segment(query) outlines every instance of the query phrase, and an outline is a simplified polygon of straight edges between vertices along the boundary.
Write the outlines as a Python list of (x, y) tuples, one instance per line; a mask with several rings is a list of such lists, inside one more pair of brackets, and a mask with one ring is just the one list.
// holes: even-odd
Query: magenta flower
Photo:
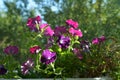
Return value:
[(38, 46), (34, 46), (30, 48), (30, 52), (31, 54), (40, 53), (38, 52), (42, 49)]
[(41, 24), (40, 26), (40, 30), (45, 28), (46, 27), (50, 25), (47, 24)]
[(78, 30), (76, 30), (74, 35), (77, 36), (82, 37), (83, 35), (80, 29)]
[(8, 46), (4, 49), (4, 53), (9, 54), (13, 54), (13, 55), (18, 53), (19, 50), (17, 46), (10, 46), (12, 45)]
[(74, 35), (76, 30), (73, 28), (69, 28), (69, 33), (72, 33), (70, 34)]
[(69, 28), (69, 33), (73, 34), (71, 35), (82, 37), (83, 35), (81, 30), (80, 29), (76, 30), (73, 28)]
[(44, 32), (45, 35), (48, 36), (53, 36), (54, 32), (51, 28), (49, 25), (48, 28), (47, 26)]
[(24, 74), (28, 74), (29, 70), (34, 66), (34, 63), (32, 59), (31, 58), (29, 59), (25, 62), (22, 64), (21, 69), (22, 74), (26, 75)]
[(4, 65), (0, 65), (0, 75), (3, 75), (7, 73), (7, 69), (4, 68)]
[(56, 59), (56, 53), (54, 52), (52, 52), (48, 49), (44, 50), (43, 49), (42, 55), (40, 60), (42, 63), (47, 65), (55, 61)]
[(65, 27), (63, 26), (59, 26), (55, 27), (54, 31), (55, 35), (54, 33), (55, 36), (59, 36), (65, 33), (67, 33), (67, 31)]
[(67, 20), (66, 21), (67, 25), (68, 25), (74, 28), (78, 28), (78, 22), (76, 22), (71, 19)]
[(70, 38), (68, 37), (66, 37), (62, 35), (61, 37), (60, 35), (57, 41), (58, 45), (62, 48), (68, 48), (68, 47), (70, 44)]
[(74, 47), (73, 52), (80, 60), (84, 58), (83, 57), (80, 50), (81, 49), (75, 48)]
[(94, 38), (92, 41), (92, 44), (100, 44), (100, 43), (105, 41), (106, 40), (105, 36), (102, 36), (98, 38)]
[(95, 38), (92, 40), (92, 44), (99, 44), (99, 38)]
[(27, 22), (27, 26), (31, 29), (29, 30), (36, 31), (37, 33), (38, 30), (36, 26), (36, 24), (40, 24), (41, 19), (40, 16), (38, 16), (34, 18), (29, 18)]

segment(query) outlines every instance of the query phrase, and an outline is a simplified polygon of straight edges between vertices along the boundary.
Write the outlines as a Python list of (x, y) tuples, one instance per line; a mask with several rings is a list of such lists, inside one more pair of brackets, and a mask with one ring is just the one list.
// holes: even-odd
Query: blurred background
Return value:
[(35, 44), (39, 44), (41, 43), (36, 40), (34, 40), (36, 33), (29, 31), (28, 27), (26, 25), (27, 19), (31, 17), (36, 17), (34, 16), (40, 15), (42, 19), (43, 22), (46, 22), (50, 24), (52, 28), (59, 25), (65, 25), (65, 20), (70, 19), (72, 19), (79, 22), (79, 27), (82, 31), (84, 36), (82, 37), (85, 39), (91, 40), (92, 39), (95, 37), (100, 37), (98, 36), (104, 35), (108, 37), (112, 37), (114, 39), (119, 43), (120, 41), (120, 0), (0, 0), (0, 52), (2, 52), (4, 47), (5, 47), (8, 45), (16, 45), (20, 47), (22, 53), (27, 53), (30, 46)]

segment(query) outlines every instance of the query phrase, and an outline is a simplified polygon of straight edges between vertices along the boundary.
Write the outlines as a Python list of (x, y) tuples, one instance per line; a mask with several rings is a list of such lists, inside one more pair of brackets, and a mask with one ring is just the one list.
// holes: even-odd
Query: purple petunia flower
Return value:
[(41, 19), (40, 16), (38, 16), (34, 18), (29, 18), (27, 22), (27, 26), (31, 29), (30, 30), (37, 32), (38, 30), (36, 26), (36, 24), (40, 24)]
[(25, 62), (22, 64), (21, 69), (22, 74), (24, 74), (24, 75), (28, 73), (30, 69), (34, 66), (34, 63), (32, 59), (31, 58), (29, 59)]
[(74, 47), (73, 52), (80, 60), (84, 58), (83, 57), (80, 50), (81, 49), (75, 48)]
[(105, 41), (106, 40), (105, 36), (102, 36), (98, 38), (94, 38), (92, 41), (92, 44), (100, 44), (100, 43)]
[(21, 66), (21, 70), (22, 74), (26, 75), (27, 73), (28, 75), (29, 69), (25, 64), (24, 66), (24, 64)]
[(38, 52), (42, 49), (38, 46), (34, 46), (30, 48), (30, 52), (31, 54), (40, 53)]
[(90, 43), (88, 41), (84, 40), (82, 41), (81, 42), (80, 46), (84, 52), (90, 52)]
[(68, 48), (68, 47), (70, 44), (70, 38), (68, 37), (66, 37), (62, 35), (62, 36), (59, 37), (57, 41), (58, 45), (62, 48)]
[(67, 31), (65, 27), (63, 26), (59, 26), (55, 27), (54, 31), (55, 35), (54, 33), (55, 36), (59, 36), (65, 33), (67, 33)]
[(43, 49), (42, 55), (40, 60), (42, 63), (47, 65), (55, 61), (56, 59), (56, 53), (54, 52), (52, 52), (48, 49), (44, 50)]
[(71, 19), (67, 20), (66, 19), (66, 24), (74, 28), (78, 28), (78, 22), (76, 22)]
[(0, 65), (0, 75), (3, 75), (7, 73), (7, 69), (4, 68), (4, 65)]
[(19, 50), (17, 46), (10, 46), (12, 45), (8, 46), (4, 49), (4, 53), (9, 54), (17, 54)]

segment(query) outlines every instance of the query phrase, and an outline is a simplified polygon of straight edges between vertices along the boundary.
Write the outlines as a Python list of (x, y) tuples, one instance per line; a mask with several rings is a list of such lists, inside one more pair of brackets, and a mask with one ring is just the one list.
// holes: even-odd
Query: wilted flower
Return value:
[(34, 63), (32, 59), (31, 58), (27, 60), (27, 61), (22, 64), (21, 69), (23, 75), (24, 73), (24, 75), (28, 73), (31, 67), (32, 68), (34, 64)]
[(99, 41), (102, 42), (104, 42), (106, 40), (105, 36), (101, 36), (100, 38), (99, 36)]
[(73, 52), (80, 60), (84, 58), (83, 57), (80, 50), (81, 49), (75, 48), (74, 47)]
[(25, 64), (24, 66), (24, 64), (21, 66), (21, 70), (22, 74), (26, 75), (27, 73), (28, 75), (29, 69)]
[(68, 48), (68, 47), (70, 44), (70, 38), (68, 37), (66, 37), (62, 35), (62, 36), (59, 37), (57, 41), (58, 45), (62, 48)]
[(30, 52), (31, 54), (40, 53), (38, 52), (42, 49), (38, 46), (34, 46), (30, 48)]
[(87, 40), (83, 40), (83, 42), (82, 40), (80, 46), (82, 49), (82, 51), (86, 52), (90, 52), (90, 44)]
[(69, 33), (73, 34), (71, 35), (82, 37), (83, 35), (81, 30), (79, 29), (77, 30), (73, 28), (69, 28)]
[(0, 75), (3, 75), (7, 73), (7, 69), (4, 68), (4, 65), (0, 65)]
[(51, 63), (55, 61), (56, 59), (56, 53), (54, 52), (52, 52), (48, 49), (44, 50), (43, 49), (42, 55), (40, 60), (43, 64), (47, 64), (46, 65)]
[(4, 53), (9, 54), (17, 54), (19, 49), (18, 48), (17, 46), (10, 46), (12, 45), (8, 46), (4, 49)]
[(54, 43), (54, 39), (51, 37), (49, 37), (47, 41), (47, 45), (46, 43), (45, 47), (46, 45), (46, 49), (50, 48), (50, 46), (51, 48)]
[(66, 21), (67, 25), (68, 25), (74, 28), (78, 28), (78, 22), (76, 22), (71, 19), (67, 20)]
[(65, 27), (63, 26), (59, 26), (55, 27), (54, 31), (55, 35), (54, 33), (55, 36), (59, 36), (65, 33), (67, 33), (67, 31)]
[(31, 29), (29, 30), (36, 31), (37, 33), (38, 30), (36, 26), (36, 24), (40, 24), (41, 19), (40, 16), (38, 16), (34, 18), (29, 18), (27, 22), (27, 26)]

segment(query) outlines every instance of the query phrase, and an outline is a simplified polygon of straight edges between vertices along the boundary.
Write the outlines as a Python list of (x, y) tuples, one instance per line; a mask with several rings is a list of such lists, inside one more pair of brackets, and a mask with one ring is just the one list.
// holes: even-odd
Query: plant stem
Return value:
[(39, 57), (40, 55), (38, 53), (36, 60), (36, 67), (37, 71), (41, 70), (38, 68), (40, 68), (39, 61)]

